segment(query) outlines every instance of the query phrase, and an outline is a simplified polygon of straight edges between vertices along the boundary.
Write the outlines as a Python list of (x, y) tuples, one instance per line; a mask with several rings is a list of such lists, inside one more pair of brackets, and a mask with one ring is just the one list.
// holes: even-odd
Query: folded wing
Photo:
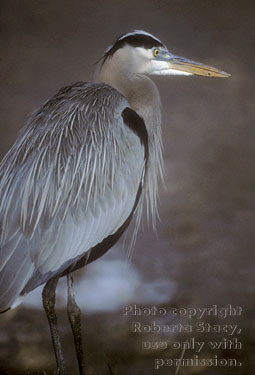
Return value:
[[(129, 106), (124, 97), (111, 87), (101, 84), (80, 83), (63, 89), (35, 113), (18, 139), (1, 164), (0, 177), (0, 311), (12, 306), (19, 295), (30, 284), (29, 291), (54, 275), (63, 271), (92, 248), (117, 231), (127, 219), (134, 208), (138, 191), (144, 177), (146, 160), (146, 148), (133, 125), (125, 123), (124, 111)], [(137, 116), (131, 109), (133, 116), (128, 116), (126, 122)]]

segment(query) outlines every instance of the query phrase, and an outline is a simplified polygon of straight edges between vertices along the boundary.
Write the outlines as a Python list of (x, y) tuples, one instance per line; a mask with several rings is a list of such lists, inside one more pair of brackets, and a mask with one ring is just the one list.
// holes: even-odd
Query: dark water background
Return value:
[[(32, 111), (59, 88), (75, 81), (92, 80), (96, 62), (106, 47), (120, 34), (137, 29), (144, 29), (154, 34), (164, 42), (173, 53), (220, 68), (232, 74), (230, 79), (209, 79), (202, 77), (161, 77), (155, 79), (161, 94), (163, 109), (163, 134), (165, 153), (167, 190), (161, 189), (160, 220), (157, 225), (157, 236), (146, 224), (138, 236), (128, 282), (120, 283), (121, 277), (116, 269), (126, 259), (124, 250), (113, 249), (98, 265), (91, 265), (86, 274), (87, 284), (79, 286), (79, 298), (84, 305), (83, 323), (86, 352), (91, 374), (108, 374), (106, 362), (110, 363), (115, 374), (128, 375), (175, 374), (175, 367), (163, 367), (157, 371), (153, 370), (154, 358), (179, 358), (182, 350), (142, 350), (141, 341), (185, 341), (189, 336), (205, 342), (212, 339), (232, 338), (223, 333), (207, 334), (135, 334), (130, 332), (130, 325), (134, 317), (123, 317), (121, 304), (135, 303), (141, 306), (188, 307), (225, 306), (229, 304), (243, 307), (242, 316), (229, 317), (221, 321), (213, 316), (203, 320), (215, 324), (238, 324), (242, 331), (238, 338), (242, 343), (242, 350), (225, 350), (211, 351), (205, 348), (198, 354), (205, 359), (217, 354), (219, 358), (236, 358), (243, 363), (241, 367), (181, 367), (179, 375), (199, 374), (212, 375), (253, 375), (254, 343), (254, 264), (251, 259), (254, 252), (254, 224), (255, 220), (254, 201), (255, 174), (254, 143), (255, 131), (254, 124), (255, 6), (253, 1), (220, 0), (136, 1), (1, 0), (0, 9), (1, 34), (0, 38), (1, 118), (0, 157), (4, 155), (15, 139), (18, 132)], [(0, 316), (0, 368), (3, 374), (33, 374), (45, 370), (48, 374), (55, 369), (55, 364), (46, 319), (38, 301)], [(77, 373), (72, 340), (63, 304), (59, 304), (59, 321), (69, 373)], [(183, 318), (175, 319), (163, 318), (161, 324), (192, 323)], [(185, 357), (189, 358), (195, 354), (194, 350), (186, 350)], [(91, 308), (86, 309), (86, 300), (93, 299)], [(152, 317), (138, 320), (150, 323)], [(111, 311), (107, 302), (117, 307)], [(86, 288), (92, 291), (86, 298)]]

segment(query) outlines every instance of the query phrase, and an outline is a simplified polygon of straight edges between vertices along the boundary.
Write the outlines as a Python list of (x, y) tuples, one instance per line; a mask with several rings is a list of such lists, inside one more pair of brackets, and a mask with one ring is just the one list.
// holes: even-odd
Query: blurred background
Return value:
[[(205, 342), (213, 339), (232, 338), (221, 333), (209, 334), (203, 333), (133, 334), (130, 328), (132, 321), (149, 322), (159, 318), (123, 316), (122, 309), (124, 305), (178, 307), (242, 306), (242, 315), (219, 321), (216, 317), (207, 317), (202, 320), (212, 324), (238, 324), (242, 331), (238, 338), (242, 343), (242, 350), (226, 350), (210, 351), (206, 345), (199, 354), (201, 358), (236, 358), (242, 363), (242, 367), (180, 367), (178, 374), (249, 375), (253, 373), (254, 345), (254, 267), (252, 261), (255, 237), (254, 225), (255, 219), (254, 202), (255, 175), (254, 140), (254, 58), (255, 6), (253, 1), (215, 0), (128, 0), (96, 0), (1, 0), (0, 9), (1, 36), (0, 40), (1, 116), (0, 157), (4, 156), (32, 111), (61, 87), (77, 81), (92, 81), (96, 61), (102, 56), (103, 52), (119, 35), (137, 29), (143, 29), (157, 36), (175, 54), (208, 64), (231, 73), (231, 79), (212, 79), (201, 77), (160, 77), (154, 79), (160, 90), (163, 109), (163, 125), (164, 155), (166, 170), (166, 189), (161, 187), (157, 235), (145, 221), (137, 239), (131, 265), (127, 267), (127, 247), (132, 231), (127, 234), (126, 238), (105, 256), (75, 275), (77, 300), (81, 307), (84, 338), (89, 374), (109, 374), (109, 363), (114, 374), (131, 375), (175, 374), (176, 368), (166, 366), (154, 371), (154, 358), (180, 358), (181, 350), (142, 350), (142, 341), (185, 341), (189, 336)], [(26, 303), (0, 317), (0, 374), (52, 374), (56, 366), (47, 323), (41, 304), (40, 289), (36, 289), (28, 298)], [(66, 315), (65, 280), (61, 280), (58, 297), (59, 325), (69, 374), (78, 373), (70, 330)], [(160, 319), (161, 324), (197, 323), (186, 319), (167, 316)], [(194, 350), (186, 350), (184, 357), (189, 358), (196, 354)]]

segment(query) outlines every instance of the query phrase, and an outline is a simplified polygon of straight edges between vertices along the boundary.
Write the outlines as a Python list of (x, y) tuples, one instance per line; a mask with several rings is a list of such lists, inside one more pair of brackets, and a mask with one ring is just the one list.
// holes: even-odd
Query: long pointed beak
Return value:
[(176, 56), (172, 56), (170, 60), (169, 58), (168, 65), (169, 63), (169, 69), (184, 72), (190, 74), (203, 76), (212, 77), (217, 77), (226, 78), (231, 76), (231, 75), (225, 72), (213, 67), (202, 64), (201, 63), (192, 61), (185, 58)]

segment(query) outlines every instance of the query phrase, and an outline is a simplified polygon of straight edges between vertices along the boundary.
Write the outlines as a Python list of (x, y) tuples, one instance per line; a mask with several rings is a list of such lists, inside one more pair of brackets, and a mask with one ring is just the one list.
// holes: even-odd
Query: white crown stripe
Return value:
[(162, 42), (157, 38), (153, 35), (145, 31), (141, 30), (136, 30), (133, 32), (131, 32), (124, 35), (119, 38), (118, 40), (121, 40), (127, 37), (137, 35), (145, 35), (150, 37), (162, 44)]
[[(120, 37), (117, 41), (119, 41), (124, 39), (130, 36), (141, 35), (143, 35), (148, 36), (152, 38), (156, 41), (157, 41), (161, 44), (163, 43), (157, 38), (153, 35), (145, 31), (141, 30), (135, 30), (134, 32), (130, 32)], [(113, 44), (109, 46), (104, 52), (106, 54), (113, 48), (114, 44)]]

